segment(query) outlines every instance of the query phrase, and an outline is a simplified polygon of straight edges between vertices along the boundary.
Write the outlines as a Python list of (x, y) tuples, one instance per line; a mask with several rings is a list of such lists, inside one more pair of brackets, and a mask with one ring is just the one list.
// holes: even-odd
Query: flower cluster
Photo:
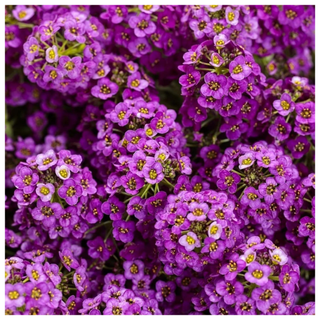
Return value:
[[(271, 56), (271, 59), (266, 60), (264, 64), (269, 75), (281, 74), (286, 71), (296, 76), (301, 72), (309, 72), (312, 66), (311, 50), (315, 49), (314, 36), (314, 26), (315, 24), (314, 7), (310, 6), (303, 6), (285, 5), (280, 8), (277, 6), (263, 5), (251, 6), (242, 5), (238, 6), (214, 5), (206, 6), (188, 6), (185, 14), (182, 18), (182, 21), (187, 21), (196, 39), (214, 39), (215, 36), (225, 37), (226, 40), (234, 42), (252, 53), (262, 57)], [(289, 57), (283, 52), (291, 51)]]
[(310, 147), (314, 148), (312, 141), (315, 139), (315, 97), (314, 86), (308, 84), (308, 78), (294, 77), (276, 81), (268, 84), (268, 88), (264, 92), (264, 108), (257, 115), (258, 124), (262, 131), (268, 130), (269, 135), (273, 137), (278, 143), (286, 144), (291, 153), (293, 158), (299, 159), (308, 153)]
[(5, 12), (5, 315), (315, 315), (315, 151), (315, 6), (196, 5), (9, 5)]
[(57, 153), (50, 149), (48, 151), (29, 158), (26, 163), (21, 163), (16, 167), (15, 172), (11, 179), (16, 189), (12, 198), (12, 201), (17, 203), (19, 210), (15, 213), (14, 218), (15, 224), (21, 229), (29, 228), (34, 225), (46, 231), (51, 239), (55, 239), (58, 237), (66, 238), (71, 236), (77, 239), (82, 238), (89, 225), (95, 223), (102, 219), (102, 213), (97, 211), (94, 204), (98, 200), (91, 197), (97, 192), (97, 184), (88, 168), (81, 168), (82, 157), (79, 155), (74, 155), (68, 150), (62, 150)]
[(261, 92), (260, 88), (264, 82), (264, 77), (261, 73), (259, 65), (254, 60), (252, 55), (230, 41), (223, 35), (214, 36), (213, 42), (208, 40), (192, 47), (188, 52), (184, 54), (184, 64), (178, 68), (186, 74), (180, 77), (179, 81), (182, 87), (182, 95), (186, 97), (179, 112), (183, 115), (182, 123), (186, 126), (193, 126), (195, 130), (199, 130), (202, 122), (208, 118), (212, 120), (222, 117), (224, 121), (220, 128), (220, 132), (225, 132), (228, 139), (233, 140), (237, 140), (243, 134), (249, 131), (250, 124), (254, 121), (259, 105), (255, 99)]

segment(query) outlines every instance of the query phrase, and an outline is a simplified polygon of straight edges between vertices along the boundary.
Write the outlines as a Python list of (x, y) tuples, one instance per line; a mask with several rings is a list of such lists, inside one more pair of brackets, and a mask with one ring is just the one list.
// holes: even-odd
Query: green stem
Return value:
[(216, 118), (214, 117), (210, 117), (207, 119), (203, 122), (202, 121), (201, 128), (203, 128), (204, 127), (213, 120)]
[(308, 202), (311, 203), (312, 203), (312, 201), (306, 198), (303, 198), (303, 200)]
[(244, 184), (240, 186), (236, 191), (237, 192), (241, 190), (242, 188), (246, 187), (246, 184)]
[(246, 175), (235, 170), (231, 170), (231, 172), (235, 173), (243, 177), (246, 177)]
[(242, 197), (246, 189), (244, 189), (238, 198), (239, 201)]
[(175, 188), (174, 187), (165, 177), (163, 180), (163, 181), (168, 184), (171, 188)]
[(94, 226), (86, 231), (85, 234), (85, 235), (92, 231), (93, 230), (94, 230), (102, 226), (113, 222), (111, 221), (106, 221), (104, 222), (103, 222)]
[(195, 67), (196, 70), (205, 71), (209, 71), (213, 73), (216, 71), (214, 69), (204, 68)]
[(33, 24), (29, 24), (16, 21), (11, 24), (13, 24), (18, 25), (20, 29), (27, 28), (33, 28), (34, 26)]
[(202, 64), (212, 67), (212, 65), (208, 63), (201, 61), (198, 63)]
[(151, 184), (148, 184), (145, 189), (141, 195), (141, 199), (142, 198), (146, 195), (147, 197), (147, 193), (149, 189), (151, 186)]
[(286, 119), (287, 124), (290, 118), (291, 115), (290, 112)]
[(106, 241), (112, 232), (113, 229), (111, 227), (107, 234), (104, 240), (105, 243)]

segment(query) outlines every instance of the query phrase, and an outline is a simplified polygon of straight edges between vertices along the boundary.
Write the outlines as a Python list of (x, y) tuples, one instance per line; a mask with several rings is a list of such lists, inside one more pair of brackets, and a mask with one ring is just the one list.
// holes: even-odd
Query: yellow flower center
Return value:
[(238, 74), (242, 72), (243, 70), (242, 66), (241, 65), (237, 65), (233, 70), (234, 75), (235, 74)]
[(63, 169), (59, 171), (59, 173), (63, 178), (67, 178), (68, 177), (68, 173), (66, 169)]
[(196, 242), (195, 239), (194, 240), (191, 236), (187, 236), (186, 240), (189, 245), (191, 245), (195, 243)]
[(14, 300), (18, 299), (20, 295), (17, 291), (10, 291), (8, 295), (9, 297), (9, 299)]
[(284, 110), (288, 110), (290, 106), (290, 105), (287, 101), (283, 100), (280, 104), (283, 109)]
[(157, 170), (151, 169), (149, 173), (149, 175), (150, 179), (155, 180), (156, 179), (158, 175), (156, 171)]
[(45, 187), (41, 187), (40, 192), (44, 195), (48, 195), (50, 192), (49, 188)]
[(260, 279), (263, 277), (263, 273), (262, 270), (256, 270), (252, 272), (252, 274), (255, 278)]
[(228, 15), (228, 19), (229, 21), (233, 21), (235, 17), (235, 14), (233, 12), (229, 12)]

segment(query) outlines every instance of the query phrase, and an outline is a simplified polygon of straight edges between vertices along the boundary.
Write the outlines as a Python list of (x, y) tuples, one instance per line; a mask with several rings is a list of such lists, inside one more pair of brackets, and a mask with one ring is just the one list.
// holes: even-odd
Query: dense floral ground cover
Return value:
[(315, 10), (314, 6), (166, 6), (150, 5), (128, 6), (6, 6), (5, 31), (6, 91), (5, 182), (6, 190), (5, 314), (91, 314), (143, 314), (202, 314), (275, 315), (315, 313), (315, 183), (314, 170), (315, 142), (315, 97), (314, 74)]

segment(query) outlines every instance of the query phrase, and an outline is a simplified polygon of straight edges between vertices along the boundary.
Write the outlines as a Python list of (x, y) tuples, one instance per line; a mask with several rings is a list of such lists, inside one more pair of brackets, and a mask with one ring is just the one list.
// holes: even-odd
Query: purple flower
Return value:
[(245, 261), (246, 262), (246, 266), (247, 266), (254, 261), (255, 261), (256, 257), (256, 253), (253, 249), (249, 248), (251, 249), (247, 249), (244, 253), (244, 254), (239, 257), (241, 259)]
[(45, 306), (49, 301), (49, 297), (48, 293), (49, 289), (47, 283), (45, 282), (35, 283), (29, 282), (24, 285), (26, 295), (31, 299), (32, 299), (33, 303), (37, 303), (37, 305), (41, 306)]
[(229, 96), (236, 100), (239, 100), (242, 96), (242, 94), (246, 91), (247, 87), (247, 85), (246, 81), (239, 81), (232, 79), (234, 78), (229, 77), (228, 80), (227, 84)]
[(225, 276), (225, 280), (230, 281), (234, 279), (235, 279), (239, 272), (240, 272), (245, 269), (246, 265), (246, 262), (241, 259), (239, 259), (239, 255), (237, 253), (233, 253), (230, 258), (229, 263), (224, 265), (220, 268), (219, 273)]
[(5, 307), (8, 308), (14, 308), (21, 307), (24, 305), (25, 301), (25, 295), (24, 297), (25, 292), (25, 288), (23, 284), (21, 283), (11, 284), (7, 283), (6, 285), (5, 283)]
[(129, 51), (136, 57), (139, 58), (148, 53), (151, 51), (151, 47), (146, 38), (137, 38), (132, 41), (129, 42), (128, 47)]
[(120, 126), (124, 126), (128, 124), (129, 123), (129, 119), (132, 112), (132, 110), (126, 102), (122, 102), (118, 104), (117, 104), (114, 109), (110, 114), (110, 119), (113, 123), (117, 123)]
[(284, 290), (288, 292), (294, 292), (295, 290), (295, 286), (299, 281), (299, 274), (295, 271), (288, 265), (284, 265), (281, 270), (281, 272), (279, 276), (279, 281)]
[(157, 290), (156, 297), (157, 301), (161, 302), (165, 300), (165, 301), (169, 302), (173, 302), (175, 299), (175, 293), (176, 285), (174, 282), (170, 281), (166, 282), (160, 280), (156, 282), (156, 292)]
[(242, 170), (249, 167), (253, 165), (255, 161), (255, 154), (251, 152), (249, 152), (239, 157), (239, 169)]
[(39, 28), (40, 37), (41, 41), (46, 41), (50, 39), (60, 28), (59, 24), (55, 23), (52, 21), (47, 20), (47, 21), (42, 24)]
[(104, 315), (121, 315), (125, 314), (126, 310), (129, 308), (130, 304), (128, 302), (121, 300), (123, 301), (113, 298), (111, 298), (107, 301), (106, 306), (106, 307), (103, 312)]
[(276, 156), (274, 152), (272, 151), (268, 151), (267, 149), (267, 151), (256, 153), (255, 156), (256, 157), (258, 166), (266, 168), (273, 167), (276, 161)]
[(222, 296), (224, 301), (227, 305), (231, 305), (235, 303), (235, 300), (238, 295), (243, 293), (244, 289), (243, 285), (239, 282), (234, 279), (235, 280), (230, 281), (227, 281), (223, 280), (218, 282), (216, 286), (216, 292)]
[(64, 38), (70, 41), (76, 41), (80, 43), (84, 43), (86, 39), (84, 35), (85, 33), (85, 27), (83, 23), (79, 22), (80, 23), (70, 20), (66, 22), (64, 26), (65, 27)]
[(201, 20), (191, 20), (189, 23), (189, 27), (193, 30), (195, 38), (198, 39), (200, 39), (204, 37), (206, 33), (209, 33), (210, 31), (210, 19), (207, 15), (203, 15)]
[(222, 34), (218, 34), (220, 35), (216, 35), (213, 40), (215, 45), (218, 48), (216, 49), (221, 49), (226, 46), (226, 45), (231, 41), (227, 39), (226, 35)]
[(11, 248), (16, 248), (20, 246), (22, 242), (22, 238), (18, 235), (13, 232), (13, 231), (9, 229), (5, 229), (5, 236), (6, 244)]
[(303, 12), (304, 14), (304, 10), (303, 6), (296, 5), (298, 6), (290, 5), (283, 5), (283, 10), (279, 12), (278, 19), (280, 24), (285, 25), (287, 25), (294, 29), (297, 29), (301, 24), (301, 20)]
[(113, 231), (113, 235), (116, 240), (125, 243), (131, 242), (133, 240), (135, 228), (135, 223), (132, 221), (126, 221), (118, 220), (113, 222), (113, 227), (114, 227)]
[(164, 176), (163, 172), (163, 168), (161, 164), (158, 162), (156, 162), (152, 157), (146, 164), (143, 168), (143, 175), (146, 181), (151, 184), (155, 184), (158, 183), (163, 180)]
[(286, 122), (284, 118), (279, 116), (276, 119), (274, 122), (268, 129), (269, 134), (275, 138), (281, 141), (285, 140), (288, 138), (291, 131), (291, 126), (290, 124)]
[(297, 115), (296, 118), (297, 122), (304, 124), (310, 124), (315, 123), (315, 103), (311, 101), (304, 103), (297, 103), (296, 106), (296, 111)]
[(50, 46), (46, 51), (46, 61), (50, 63), (58, 62), (59, 58), (57, 47), (54, 44), (51, 48)]
[(270, 267), (267, 265), (262, 265), (255, 261), (248, 266), (248, 271), (245, 275), (245, 279), (251, 283), (255, 283), (256, 285), (261, 286), (265, 285), (268, 281), (268, 278), (272, 271)]
[(73, 179), (68, 179), (70, 180), (65, 180), (62, 187), (60, 187), (58, 191), (58, 195), (62, 198), (66, 200), (66, 202), (70, 205), (74, 205), (78, 202), (78, 198), (82, 195), (83, 191), (81, 185), (77, 184), (75, 180)]
[(27, 42), (25, 42), (23, 46), (25, 54), (26, 54), (27, 58), (29, 61), (33, 61), (35, 57), (37, 57), (39, 54), (39, 44), (36, 38), (32, 37), (30, 37)]
[(281, 301), (281, 294), (278, 290), (274, 289), (274, 284), (271, 280), (267, 280), (266, 283), (258, 288), (255, 288), (252, 292), (252, 299), (255, 300), (257, 308), (264, 313), (266, 313), (268, 309), (272, 304), (277, 303)]
[(80, 165), (82, 161), (82, 157), (79, 155), (72, 155), (70, 151), (68, 150), (62, 150), (58, 152), (59, 159), (57, 165), (58, 166), (66, 165), (69, 169), (71, 172), (76, 173), (79, 171)]
[(213, 66), (218, 68), (219, 67), (221, 66), (224, 61), (223, 59), (218, 53), (214, 52), (213, 52), (211, 56), (211, 59), (209, 63)]
[(315, 238), (315, 218), (313, 218), (305, 216), (300, 221), (300, 225), (298, 229), (299, 235), (305, 237), (309, 236), (310, 237)]
[(127, 82), (127, 86), (132, 89), (138, 91), (140, 91), (144, 89), (148, 86), (148, 81), (141, 79), (141, 75), (140, 72), (135, 72), (128, 77)]
[(253, 187), (247, 187), (244, 192), (243, 196), (242, 196), (240, 201), (242, 205), (248, 205), (253, 209), (257, 209), (261, 202), (260, 198), (261, 196), (258, 190), (257, 190)]
[(107, 261), (108, 260), (110, 256), (110, 252), (107, 250), (106, 245), (102, 238), (101, 237), (97, 237), (93, 240), (91, 240), (87, 242), (88, 248), (89, 246), (88, 254), (91, 258), (95, 259), (99, 259), (98, 258), (103, 261)]
[(182, 87), (186, 88), (190, 88), (197, 85), (199, 82), (201, 78), (201, 74), (199, 71), (195, 70), (193, 66), (185, 65), (184, 65), (180, 68), (185, 74), (186, 75), (182, 75), (179, 79), (179, 83), (180, 83)]
[(248, 124), (243, 122), (242, 121), (241, 119), (237, 118), (226, 118), (226, 120), (227, 122), (221, 125), (220, 130), (222, 132), (226, 132), (226, 135), (228, 139), (233, 140), (237, 140), (240, 138), (241, 134), (247, 131), (248, 129)]
[(43, 270), (43, 267), (41, 263), (36, 263), (32, 265), (28, 265), (26, 269), (26, 274), (29, 278), (31, 282), (36, 283), (43, 282), (47, 280), (47, 276), (45, 274)]
[(71, 174), (70, 171), (70, 170), (66, 165), (62, 165), (60, 166), (56, 166), (55, 171), (56, 174), (60, 179), (65, 180), (69, 179)]
[(20, 38), (19, 37), (19, 27), (16, 25), (6, 25), (5, 28), (5, 47), (6, 49), (10, 47), (13, 48), (17, 48), (20, 46), (21, 42)]
[(201, 247), (201, 245), (200, 241), (195, 233), (191, 232), (189, 232), (181, 237), (180, 236), (179, 243), (183, 246), (184, 246), (187, 251), (191, 251), (195, 248), (197, 247)]
[(63, 77), (63, 72), (60, 70), (52, 66), (48, 65), (45, 68), (45, 72), (43, 76), (43, 80), (44, 82), (48, 82), (59, 83), (59, 82)]
[(36, 158), (36, 162), (38, 165), (38, 169), (42, 171), (44, 171), (53, 166), (57, 163), (56, 153), (52, 150), (50, 150), (45, 153), (46, 154), (38, 154)]
[(76, 207), (67, 207), (65, 211), (59, 218), (59, 222), (61, 227), (66, 228), (70, 227), (68, 226), (73, 226), (77, 223), (79, 219), (77, 209)]
[(127, 211), (129, 215), (133, 215), (138, 219), (143, 219), (146, 215), (146, 209), (144, 205), (145, 201), (146, 200), (142, 199), (138, 196), (131, 198), (127, 206)]
[(292, 100), (290, 95), (286, 93), (283, 93), (281, 96), (280, 100), (275, 100), (273, 103), (273, 107), (278, 111), (280, 115), (285, 117), (295, 109), (295, 104)]
[(56, 289), (54, 285), (51, 283), (48, 284), (49, 289), (48, 293), (49, 297), (49, 302), (45, 305), (48, 306), (50, 308), (54, 309), (58, 308), (59, 304), (62, 300), (62, 296), (63, 296), (62, 292), (58, 289)]
[(262, 197), (264, 197), (265, 202), (269, 204), (273, 202), (274, 200), (279, 198), (280, 197), (280, 193), (279, 193), (277, 188), (278, 184), (274, 178), (268, 177), (265, 182), (259, 185), (259, 191)]
[(213, 73), (207, 73), (204, 78), (205, 82), (200, 89), (202, 94), (205, 96), (211, 96), (215, 99), (221, 99), (225, 94), (225, 87), (227, 83), (227, 78), (223, 75), (217, 75)]
[(134, 29), (134, 32), (137, 37), (145, 37), (155, 32), (156, 28), (156, 25), (151, 21), (150, 20), (150, 15), (145, 13), (140, 13), (142, 14), (131, 16), (128, 23), (131, 28)]
[(287, 255), (282, 249), (278, 248), (274, 249), (276, 250), (270, 251), (269, 252), (270, 254), (274, 264), (278, 264), (282, 266), (282, 265), (286, 264), (288, 260), (288, 256)]
[(43, 271), (53, 284), (56, 286), (61, 282), (61, 278), (59, 275), (59, 266), (55, 264), (49, 264), (47, 261), (43, 266)]
[(206, 203), (202, 203), (192, 202), (189, 206), (189, 210), (190, 212), (187, 217), (191, 221), (202, 221), (206, 219), (209, 208), (207, 204)]
[(26, 166), (23, 166), (19, 167), (19, 165), (16, 169), (16, 173), (17, 174), (12, 177), (12, 181), (17, 189), (23, 189), (23, 192), (26, 194), (33, 192), (35, 188), (35, 186), (39, 180), (39, 178), (38, 174), (33, 172), (31, 169)]
[(242, 55), (237, 57), (230, 63), (229, 67), (229, 71), (232, 78), (236, 80), (242, 80), (247, 77), (251, 74), (252, 70), (245, 62), (245, 59)]
[(124, 273), (125, 278), (129, 280), (140, 280), (144, 275), (144, 270), (145, 266), (143, 262), (139, 260), (136, 260), (132, 261), (126, 261), (123, 263)]
[(44, 202), (50, 201), (55, 191), (55, 187), (50, 183), (45, 184), (41, 183), (37, 184), (36, 192), (37, 194), (41, 199)]
[[(101, 209), (101, 210), (104, 214), (109, 215), (111, 220), (121, 220), (122, 215), (125, 211), (126, 207), (124, 203), (121, 201), (115, 196), (111, 196), (107, 201), (102, 204)], [(128, 210), (128, 214), (130, 214), (129, 212)]]
[(287, 144), (288, 149), (291, 151), (292, 155), (295, 159), (299, 159), (303, 157), (309, 150), (310, 148), (310, 144), (307, 138), (302, 136), (300, 136), (295, 139), (296, 140), (289, 140)]
[(69, 249), (65, 249), (61, 252), (60, 250), (59, 252), (59, 256), (61, 260), (62, 263), (69, 272), (71, 271), (71, 267), (72, 269), (76, 269), (80, 266), (79, 263), (74, 257), (73, 253)]
[(117, 93), (119, 88), (118, 85), (113, 82), (112, 82), (107, 78), (103, 78), (99, 80), (98, 81), (97, 85), (92, 88), (91, 91), (92, 95), (97, 98), (99, 98), (103, 100), (105, 100), (111, 97)]
[(86, 167), (82, 170), (82, 172), (77, 174), (73, 176), (74, 181), (79, 185), (82, 187), (82, 195), (85, 196), (90, 195), (96, 193), (97, 189), (97, 187), (96, 189), (97, 182), (93, 179), (91, 171)]
[(255, 306), (255, 301), (252, 299), (243, 294), (242, 294), (236, 297), (236, 299), (235, 312), (236, 310), (237, 315), (256, 315)]
[(81, 69), (81, 57), (78, 56), (76, 57), (71, 58), (67, 56), (61, 56), (59, 59), (59, 70), (61, 70), (62, 71), (64, 76), (66, 76), (66, 75), (71, 79), (75, 79), (78, 77), (79, 77)]
[(227, 22), (231, 25), (237, 25), (238, 23), (239, 15), (239, 11), (235, 9), (232, 9), (232, 7), (228, 6), (225, 11), (225, 17)]
[(217, 221), (212, 222), (209, 226), (208, 229), (208, 236), (216, 240), (220, 238), (224, 227), (226, 227), (226, 225), (225, 221), (222, 220), (219, 224)]
[(33, 17), (34, 13), (35, 13), (35, 9), (33, 8), (27, 8), (26, 6), (22, 5), (17, 5), (13, 11), (12, 12), (13, 15), (15, 19), (16, 19), (19, 21), (26, 21)]
[(102, 220), (103, 216), (102, 207), (100, 199), (94, 198), (90, 200), (89, 205), (87, 210), (84, 214), (83, 217), (91, 224), (97, 223), (98, 222)]

